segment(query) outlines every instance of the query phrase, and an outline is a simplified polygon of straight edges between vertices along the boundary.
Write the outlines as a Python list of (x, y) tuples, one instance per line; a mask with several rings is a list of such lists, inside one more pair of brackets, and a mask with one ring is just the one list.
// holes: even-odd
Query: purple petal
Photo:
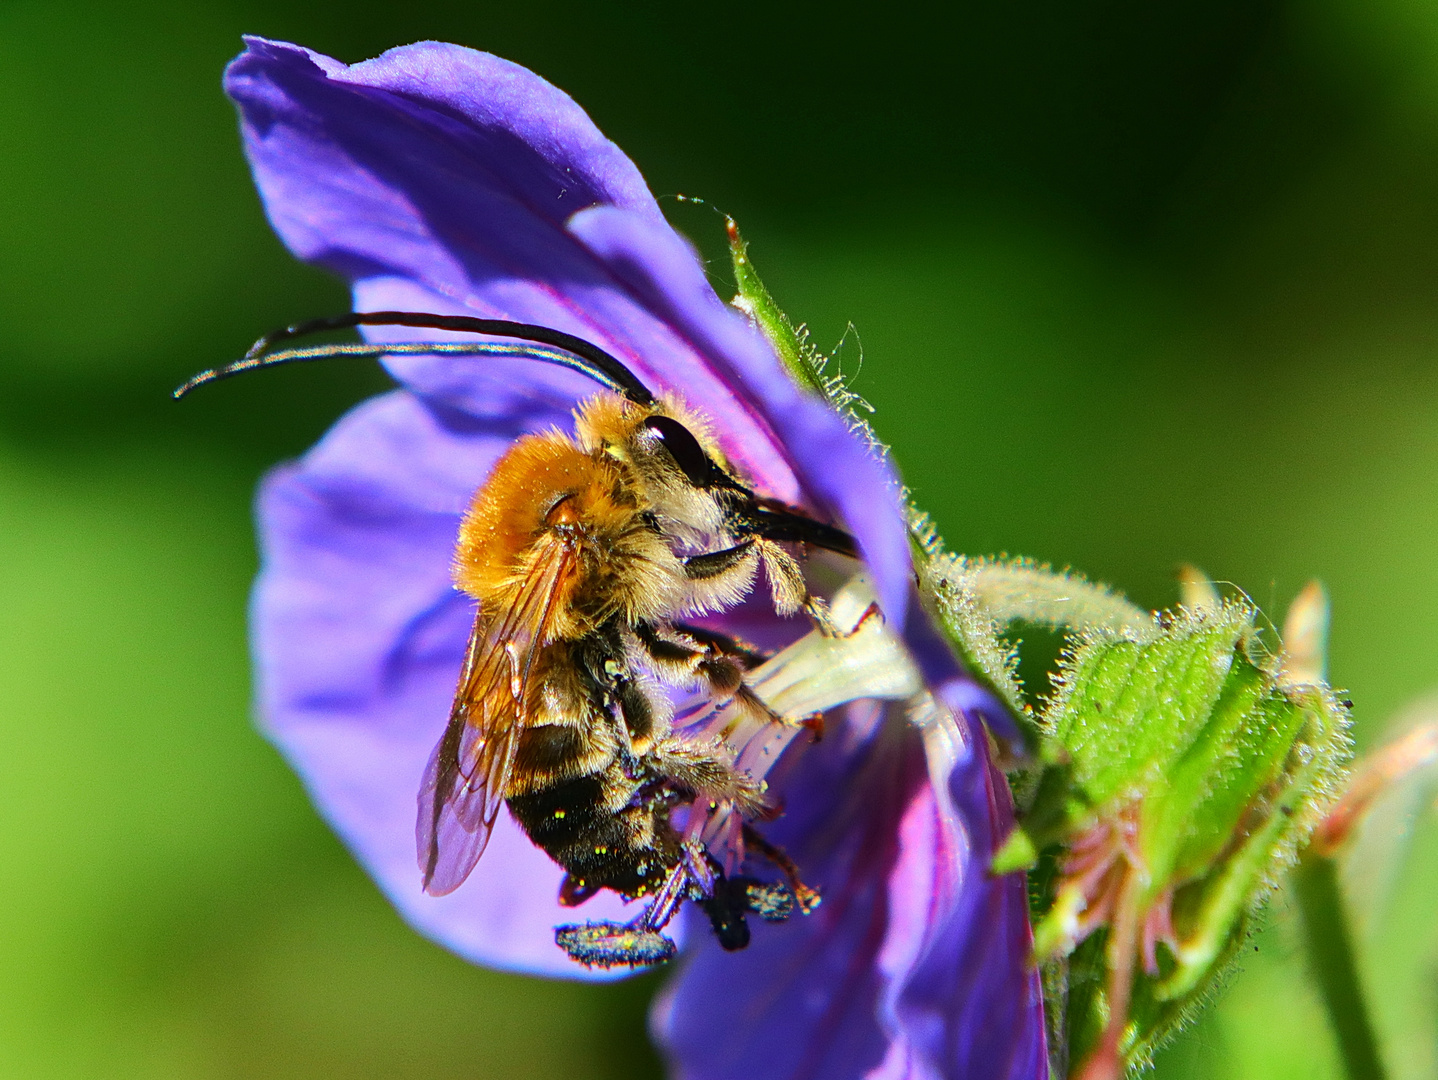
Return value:
[[(659, 219), (659, 210), (636, 168), (567, 95), (522, 67), (489, 54), (435, 41), (398, 48), (353, 67), (295, 45), (247, 36), (247, 49), (226, 69), (225, 89), (240, 105), (255, 167), (275, 228), (300, 259), (327, 262), (351, 276), (366, 276), (365, 256), (414, 278), (456, 272), (457, 266), (443, 267), (449, 239), (468, 230), (490, 232), (482, 246), (518, 265), (553, 257), (553, 251), (527, 251), (525, 242), (553, 243), (570, 215), (591, 204), (615, 205)], [(480, 211), (476, 221), (440, 222), (426, 212), (461, 199)]]
[(755, 926), (752, 945), (742, 953), (724, 954), (702, 933), (694, 956), (657, 1004), (652, 1024), (679, 1077), (690, 1080), (910, 1078), (1025, 1080), (1045, 1074), (1042, 1011), (1037, 977), (1027, 961), (1030, 945), (1022, 874), (995, 881), (984, 872), (997, 833), (987, 823), (1005, 818), (1002, 781), (988, 763), (985, 743), (967, 722), (922, 736), (897, 717), (889, 717), (870, 738), (861, 723), (809, 751), (785, 791), (787, 815), (771, 829), (825, 896), (819, 909), (780, 926)]
[[(694, 254), (663, 220), (634, 167), (565, 95), (514, 64), (457, 47), (426, 42), (351, 68), (294, 46), (252, 39), (226, 75), (241, 112), (246, 145), (272, 223), (296, 254), (351, 279), (357, 307), (464, 313), (534, 322), (575, 333), (614, 353), (656, 390), (673, 390), (708, 414), (727, 450), (764, 493), (839, 518), (859, 539), (888, 619), (909, 641), (931, 687), (964, 716), (954, 739), (926, 746), (901, 722), (873, 731), (852, 723), (800, 762), (776, 831), (828, 897), (814, 917), (758, 929), (749, 952), (718, 958), (710, 936), (669, 1003), (662, 1029), (689, 1076), (774, 1075), (1038, 1075), (1043, 1044), (1020, 881), (991, 882), (981, 869), (1011, 814), (973, 716), (1005, 717), (963, 674), (911, 596), (908, 540), (894, 477), (832, 411), (794, 385), (758, 332), (714, 295)], [(509, 440), (550, 423), (568, 427), (566, 408), (592, 388), (575, 374), (513, 359), (395, 358), (389, 368), (424, 400), (394, 394), (353, 412), (298, 466), (273, 475), (261, 500), (266, 564), (255, 597), (256, 647), (265, 722), (333, 823), (411, 922), (468, 957), (504, 967), (583, 976), (552, 942), (555, 922), (622, 917), (617, 898), (597, 898), (577, 913), (557, 906), (558, 869), (503, 814), (476, 875), (448, 898), (422, 895), (413, 856), (415, 791), (446, 716), (472, 612), (447, 579), (461, 509)], [(374, 330), (376, 340), (418, 340), (415, 330)]]
[[(610, 977), (578, 967), (553, 942), (553, 927), (564, 922), (627, 917), (617, 896), (597, 897), (577, 912), (557, 904), (561, 872), (502, 811), (484, 858), (463, 889), (445, 898), (423, 894), (415, 856), (416, 799), (426, 762), (445, 725), (473, 614), (472, 603), (450, 586), (449, 564), (462, 510), (512, 437), (483, 430), (465, 417), (440, 414), (404, 391), (375, 399), (351, 412), (299, 463), (270, 475), (259, 500), (264, 560), (252, 610), (261, 722), (303, 779), (315, 803), (410, 923), (463, 956), (492, 966), (574, 978)], [(563, 414), (541, 408), (512, 422), (529, 429), (559, 420)]]
[[(835, 414), (796, 388), (758, 332), (714, 295), (694, 254), (662, 218), (635, 169), (570, 99), (538, 77), (493, 56), (435, 42), (405, 47), (353, 68), (294, 46), (254, 39), (227, 71), (226, 88), (240, 106), (248, 153), (271, 220), (297, 256), (332, 268), (355, 282), (356, 305), (371, 310), (404, 307), (517, 319), (577, 333), (615, 354), (657, 389), (673, 389), (708, 413), (728, 450), (766, 494), (837, 515), (859, 538), (890, 620), (902, 625), (907, 598), (908, 548), (893, 478)], [(530, 365), (428, 358), (391, 361), (391, 366), (411, 387), (464, 406), (473, 387), (492, 398), (494, 385), (522, 383), (578, 392), (575, 376)], [(413, 330), (375, 332), (378, 340), (419, 339)]]
[[(968, 738), (980, 746), (972, 761), (944, 769), (943, 754), (930, 743), (930, 768), (934, 778), (932, 810), (913, 821), (914, 835), (904, 837), (903, 848), (920, 850), (908, 882), (896, 877), (892, 887), (911, 893), (932, 887), (934, 919), (899, 957), (910, 962), (885, 1002), (885, 1011), (908, 1037), (892, 1044), (900, 1053), (879, 1076), (919, 1076), (1019, 1078), (1044, 1077), (1048, 1070), (1039, 972), (1030, 962), (1032, 939), (1028, 919), (1026, 877), (1021, 872), (994, 879), (985, 870), (1014, 817), (1007, 782), (990, 757), (980, 725), (968, 721)], [(956, 841), (943, 833), (957, 822), (971, 823), (968, 878), (930, 870), (942, 866)]]
[[(982, 686), (963, 668), (953, 651), (923, 607), (915, 588), (911, 596), (911, 615), (903, 629), (902, 637), (906, 647), (918, 666), (925, 682), (935, 696), (946, 704), (955, 715), (963, 715), (983, 723), (1015, 752), (1024, 753), (1024, 738), (1016, 722), (1006, 706), (991, 692)], [(1011, 825), (1011, 821), (1005, 821), (1004, 827)]]

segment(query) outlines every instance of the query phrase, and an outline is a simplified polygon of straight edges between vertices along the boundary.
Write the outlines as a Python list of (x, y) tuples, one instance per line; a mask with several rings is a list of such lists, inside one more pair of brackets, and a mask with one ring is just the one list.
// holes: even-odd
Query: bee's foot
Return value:
[(806, 915), (810, 914), (822, 903), (822, 896), (818, 891), (798, 881), (794, 892), (796, 901), (801, 912)]
[(600, 886), (579, 879), (570, 874), (566, 874), (561, 884), (559, 895), (559, 901), (562, 906), (571, 907), (576, 907), (590, 899), (600, 891)]
[(555, 932), (556, 943), (575, 960), (590, 967), (610, 968), (622, 966), (645, 967), (667, 962), (674, 957), (676, 950), (675, 942), (658, 931), (646, 929), (642, 925), (595, 922), (586, 924), (558, 926)]
[(809, 617), (816, 630), (824, 637), (839, 638), (849, 636), (834, 621), (830, 612), (828, 604), (823, 598), (807, 594), (802, 604), (803, 610)]
[(752, 826), (745, 824), (743, 828), (743, 836), (746, 843), (783, 873), (801, 913), (808, 915), (821, 904), (822, 898), (817, 891), (804, 884), (800, 878), (797, 865), (782, 849), (769, 842)]
[(748, 946), (751, 934), (744, 916), (744, 906), (733, 903), (727, 889), (720, 889), (716, 894), (701, 900), (700, 905), (708, 917), (720, 945), (726, 951), (737, 951)]
[(818, 894), (806, 888), (801, 899), (785, 882), (766, 882), (746, 876), (717, 879), (713, 894), (701, 900), (700, 905), (708, 916), (719, 944), (728, 952), (743, 949), (749, 944), (751, 935), (745, 916), (751, 912), (767, 922), (782, 922), (787, 920), (797, 908), (806, 913), (818, 904)]
[(751, 879), (738, 879), (744, 882), (746, 907), (766, 922), (781, 922), (788, 919), (796, 906), (796, 898), (792, 890), (782, 882), (769, 883)]

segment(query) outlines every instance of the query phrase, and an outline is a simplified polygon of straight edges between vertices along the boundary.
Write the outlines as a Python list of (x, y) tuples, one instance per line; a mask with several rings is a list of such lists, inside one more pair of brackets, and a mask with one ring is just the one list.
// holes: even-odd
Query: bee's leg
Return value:
[(699, 666), (698, 674), (705, 682), (716, 704), (722, 706), (728, 703), (734, 703), (745, 713), (763, 722), (788, 725), (794, 722), (769, 707), (743, 680), (743, 670), (734, 659), (727, 657), (707, 657)]
[[(746, 642), (705, 628), (683, 623), (671, 623), (674, 629), (707, 647), (711, 653), (736, 660), (746, 673), (771, 657)], [(739, 699), (742, 708), (755, 718), (783, 725), (799, 725), (809, 729), (817, 742), (823, 737), (823, 714), (813, 714), (796, 720), (778, 713), (769, 707), (741, 678), (738, 688), (733, 693), (733, 697)], [(718, 696), (729, 697), (720, 693), (721, 687), (711, 678), (709, 686)], [(728, 672), (720, 672), (727, 681)], [(872, 606), (873, 611), (877, 613), (877, 606)]]
[(819, 630), (828, 636), (837, 636), (838, 632), (829, 616), (826, 602), (809, 593), (800, 563), (779, 544), (762, 536), (755, 535), (728, 549), (690, 557), (684, 560), (686, 576), (692, 581), (710, 583), (710, 589), (721, 594), (729, 587), (735, 594), (742, 594), (752, 573), (755, 557), (764, 568), (776, 613), (787, 616), (803, 609)]
[(822, 598), (813, 596), (809, 591), (799, 562), (777, 542), (757, 536), (753, 542), (765, 571), (776, 612), (782, 616), (803, 610), (822, 634), (832, 637), (842, 635), (830, 617), (827, 604)]
[(753, 912), (766, 922), (782, 922), (789, 918), (796, 904), (794, 893), (784, 883), (767, 883), (748, 876), (722, 877), (717, 879), (711, 895), (698, 901), (708, 918), (721, 947), (728, 951), (736, 951), (748, 946), (751, 936), (745, 915)]
[(651, 752), (651, 760), (656, 771), (682, 789), (695, 794), (697, 801), (730, 802), (740, 814), (746, 817), (763, 816), (770, 808), (765, 797), (765, 786), (748, 775), (737, 770), (718, 751), (718, 746), (696, 745), (671, 736), (656, 742)]
[(633, 754), (636, 743), (644, 744), (653, 736), (656, 727), (653, 703), (640, 686), (627, 677), (614, 680), (614, 698), (620, 709), (623, 718), (613, 725), (628, 751)]
[(783, 850), (765, 839), (756, 829), (746, 823), (741, 830), (746, 844), (780, 870), (785, 876), (802, 912), (807, 915), (819, 905), (821, 898), (818, 892), (804, 884), (800, 878), (798, 867)]
[(692, 581), (712, 581), (735, 575), (737, 571), (746, 577), (752, 572), (752, 561), (757, 541), (751, 539), (729, 548), (687, 557), (683, 560), (686, 577)]
[(673, 628), (688, 637), (707, 647), (715, 653), (731, 657), (739, 661), (746, 670), (751, 670), (769, 658), (771, 654), (763, 651), (746, 641), (708, 628), (681, 622), (672, 622)]
[(751, 715), (765, 722), (787, 724), (792, 722), (771, 709), (744, 682), (745, 663), (743, 657), (725, 652), (714, 638), (691, 637), (689, 642), (662, 635), (655, 627), (647, 623), (637, 623), (634, 629), (637, 640), (658, 668), (669, 673), (674, 683), (693, 678), (702, 680), (715, 702), (721, 706), (733, 701)]
[[(670, 870), (646, 907), (637, 918), (626, 924), (603, 921), (555, 927), (555, 940), (571, 957), (587, 966), (609, 968), (617, 966), (642, 967), (667, 961), (675, 955), (676, 945), (661, 931), (672, 920), (683, 900), (704, 895), (704, 883), (695, 877), (692, 854), (687, 844), (685, 851)], [(712, 872), (708, 878), (708, 890), (713, 892)]]
[(688, 584), (688, 603), (696, 607), (713, 610), (728, 608), (741, 600), (751, 590), (760, 562), (754, 541), (747, 539), (733, 547), (690, 556), (683, 559), (684, 574)]
[(672, 869), (634, 925), (653, 932), (661, 930), (671, 921), (679, 906), (689, 895), (694, 878), (690, 859), (682, 856)]

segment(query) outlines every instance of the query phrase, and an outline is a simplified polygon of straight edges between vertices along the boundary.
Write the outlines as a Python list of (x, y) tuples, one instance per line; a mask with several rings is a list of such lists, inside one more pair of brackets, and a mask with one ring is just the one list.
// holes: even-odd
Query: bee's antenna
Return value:
[[(654, 404), (654, 394), (619, 360), (586, 340), (552, 328), (505, 320), (414, 312), (383, 311), (379, 312), (353, 312), (294, 324), (261, 337), (239, 361), (196, 374), (172, 393), (177, 400), (202, 385), (263, 367), (342, 357), (376, 357), (388, 355), (515, 355), (563, 366), (581, 373), (641, 405)], [(515, 348), (494, 342), (361, 343), (271, 351), (277, 343), (321, 332), (363, 326), (404, 326), (508, 337), (554, 347), (547, 349), (527, 349), (517, 354)]]

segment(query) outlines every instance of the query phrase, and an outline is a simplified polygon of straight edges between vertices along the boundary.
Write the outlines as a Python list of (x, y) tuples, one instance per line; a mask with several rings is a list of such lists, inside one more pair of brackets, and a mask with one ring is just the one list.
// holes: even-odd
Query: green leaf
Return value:
[(1265, 676), (1243, 658), (1236, 659), (1207, 722), (1194, 740), (1166, 772), (1167, 785), (1162, 797), (1145, 799), (1140, 824), (1141, 853), (1153, 879), (1164, 884), (1186, 881), (1209, 866), (1228, 844), (1244, 810), (1279, 765), (1288, 748), (1286, 744), (1276, 748), (1279, 763), (1270, 762), (1253, 739), (1253, 728), (1262, 728), (1271, 711), (1262, 707), (1267, 686)]

